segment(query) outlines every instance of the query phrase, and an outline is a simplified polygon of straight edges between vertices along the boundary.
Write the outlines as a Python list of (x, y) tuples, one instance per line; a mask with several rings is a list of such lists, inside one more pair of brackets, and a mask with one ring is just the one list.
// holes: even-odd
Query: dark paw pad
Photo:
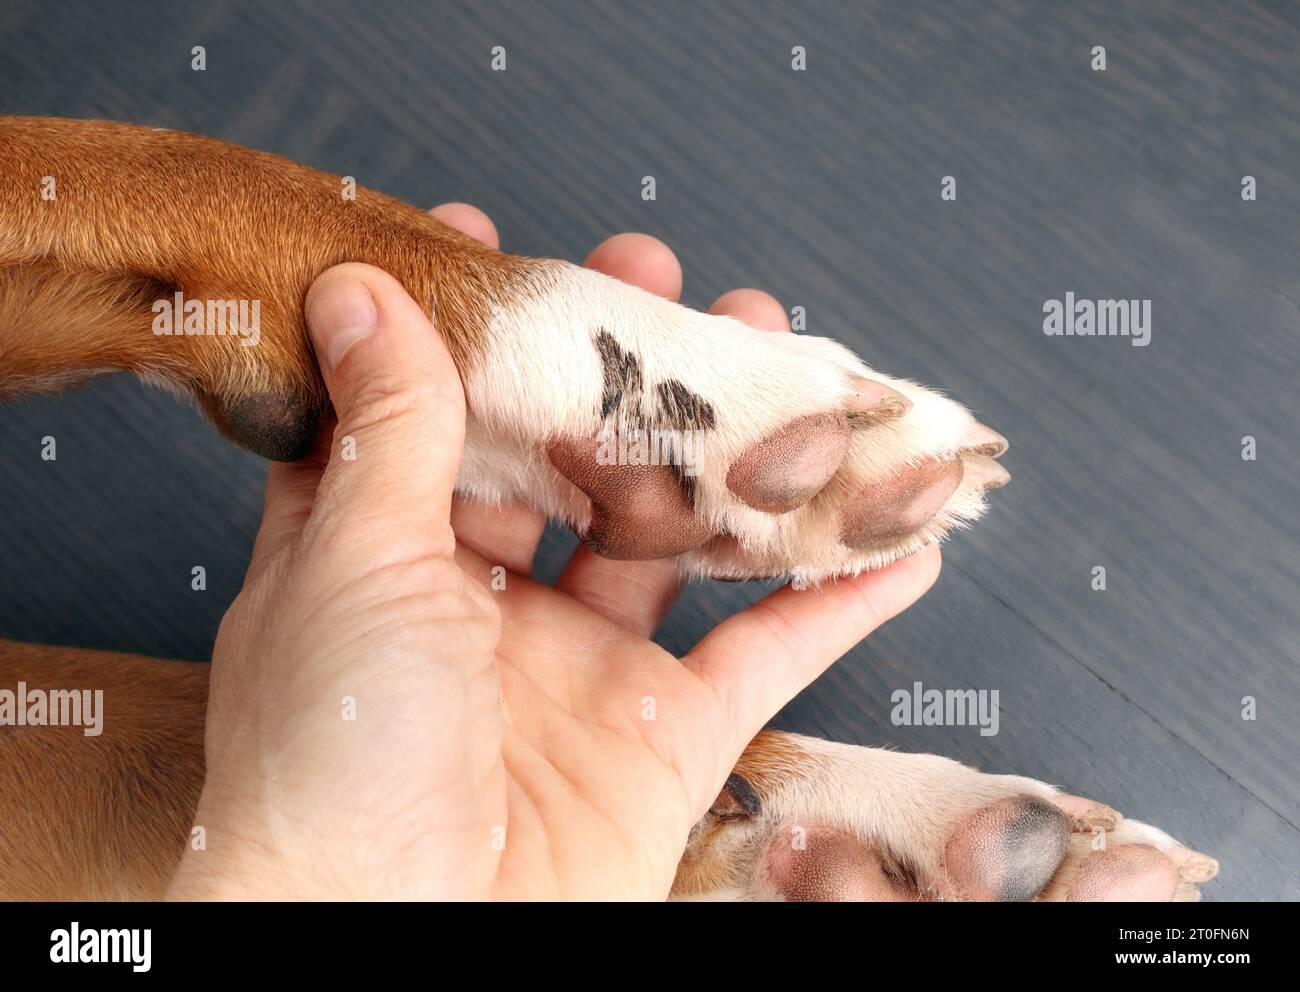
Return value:
[(1050, 880), (1066, 854), (1071, 830), (1070, 818), (1053, 804), (1034, 797), (1021, 796), (1001, 800), (981, 808), (961, 822), (952, 832), (945, 849), (945, 862), (948, 880), (961, 898), (976, 901), (1026, 901), (1034, 899)]
[(306, 399), (284, 394), (268, 393), (249, 396), (227, 401), (217, 400), (209, 406), (219, 427), (223, 427), (233, 441), (256, 454), (273, 461), (292, 462), (304, 458), (311, 451), (322, 412)]
[(713, 535), (695, 513), (690, 500), (689, 482), (667, 465), (602, 465), (599, 456), (602, 443), (594, 439), (561, 439), (548, 444), (547, 454), (557, 470), (592, 500), (592, 521), (583, 539), (597, 554), (609, 559), (642, 560), (672, 557), (704, 544)]

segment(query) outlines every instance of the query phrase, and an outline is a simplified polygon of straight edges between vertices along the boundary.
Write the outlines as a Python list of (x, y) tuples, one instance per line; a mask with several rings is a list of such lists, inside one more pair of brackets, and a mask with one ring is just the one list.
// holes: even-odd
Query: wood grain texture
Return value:
[[(631, 228), (663, 236), (684, 260), (687, 302), (698, 307), (735, 285), (758, 285), (807, 310), (810, 332), (839, 337), (883, 369), (943, 387), (1012, 439), (1012, 485), (999, 492), (988, 520), (949, 544), (939, 585), (923, 602), (853, 652), (780, 714), (779, 726), (848, 741), (943, 753), (990, 770), (1040, 776), (1167, 828), (1224, 863), (1208, 899), (1297, 898), (1297, 670), (1300, 665), (1299, 246), (1300, 8), (1290, 3), (933, 3), (379, 4), (63, 3), (56, 18), (39, 0), (9, 0), (0, 11), (0, 110), (11, 113), (99, 116), (197, 131), (282, 153), (417, 203), (467, 199), (495, 216), (507, 250), (579, 258), (607, 234)], [(0, 416), (0, 636), (201, 658), (240, 582), (259, 512), (264, 465), (215, 438), (192, 409), (128, 381), (107, 381), (65, 397), (10, 406)], [(1152, 300), (1152, 344), (1044, 336), (1042, 303), (1067, 293)], [(928, 687), (1000, 689), (1001, 731), (891, 726), (889, 694), (918, 680)], [(705, 583), (683, 595), (660, 640), (682, 651), (762, 588)], [(554, 575), (572, 539), (548, 533), (539, 568)], [(506, 46), (509, 70), (489, 72), (491, 46)], [(208, 591), (190, 590), (191, 565), (207, 566)], [(208, 71), (190, 71), (190, 48), (207, 46)], [(807, 47), (808, 71), (790, 71), (791, 46)], [(58, 462), (40, 461), (43, 436), (58, 438)], [(1094, 44), (1107, 46), (1107, 71), (1088, 68)], [(1256, 176), (1259, 200), (1240, 199), (1241, 176)], [(957, 177), (958, 200), (939, 199), (943, 175)], [(640, 200), (642, 176), (656, 176), (658, 200)], [(1242, 461), (1242, 436), (1257, 438), (1258, 460)], [(1089, 589), (1095, 565), (1107, 568), (1107, 591)], [(1242, 720), (1242, 697), (1258, 698), (1258, 720)]]

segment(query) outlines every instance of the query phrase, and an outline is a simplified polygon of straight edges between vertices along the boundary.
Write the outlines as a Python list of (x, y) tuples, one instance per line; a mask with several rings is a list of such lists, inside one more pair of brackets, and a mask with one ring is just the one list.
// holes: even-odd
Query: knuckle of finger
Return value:
[(354, 388), (347, 400), (347, 410), (341, 413), (339, 426), (343, 433), (362, 433), (381, 425), (438, 417), (446, 405), (438, 390), (396, 374), (370, 376)]

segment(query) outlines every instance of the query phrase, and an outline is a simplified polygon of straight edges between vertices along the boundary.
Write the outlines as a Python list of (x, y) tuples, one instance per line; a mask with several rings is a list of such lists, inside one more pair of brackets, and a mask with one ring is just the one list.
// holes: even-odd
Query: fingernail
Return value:
[(370, 335), (378, 324), (378, 313), (373, 299), (365, 284), (355, 278), (337, 277), (328, 281), (312, 294), (308, 302), (308, 324), (311, 337), (323, 375), (328, 379), (348, 351), (357, 343)]

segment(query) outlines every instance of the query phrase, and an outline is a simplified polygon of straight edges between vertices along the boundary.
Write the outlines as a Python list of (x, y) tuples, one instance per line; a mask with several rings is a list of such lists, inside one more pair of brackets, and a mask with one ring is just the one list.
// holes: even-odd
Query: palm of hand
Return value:
[[(703, 814), (737, 758), (724, 706), (710, 685), (679, 659), (564, 593), (513, 574), (496, 596), (503, 630), (497, 656), (504, 724), (500, 741), (506, 800), (503, 820), (488, 832), (500, 854), (492, 895), (499, 898), (663, 899), (668, 893), (690, 826)], [(491, 564), (462, 546), (457, 556), (462, 568), (487, 580)]]

